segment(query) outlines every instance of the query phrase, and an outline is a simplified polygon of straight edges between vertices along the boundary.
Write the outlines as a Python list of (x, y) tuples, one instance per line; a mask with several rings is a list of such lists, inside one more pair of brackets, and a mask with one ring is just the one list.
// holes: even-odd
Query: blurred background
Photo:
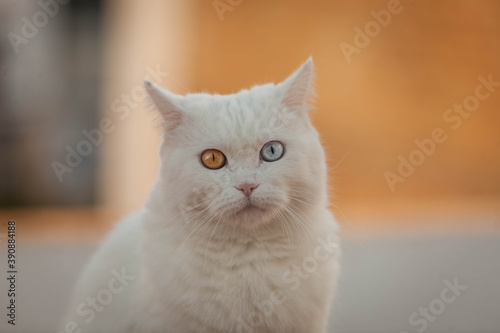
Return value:
[(96, 245), (110, 229), (116, 219), (143, 206), (158, 172), (160, 135), (153, 122), (154, 115), (147, 110), (141, 81), (145, 76), (176, 93), (200, 92), (232, 93), (255, 84), (283, 80), (312, 54), (316, 67), (318, 99), (311, 117), (323, 140), (329, 162), (332, 207), (342, 226), (345, 241), (344, 272), (332, 322), (339, 332), (415, 332), (424, 326), (410, 324), (410, 315), (439, 296), (445, 281), (457, 278), (470, 288), (426, 326), (426, 332), (500, 332), (500, 81), (500, 5), (498, 1), (361, 0), (357, 1), (225, 0), (206, 1), (156, 0), (40, 0), (1, 0), (0, 11), (0, 235), (11, 218), (17, 221), (22, 266), (28, 273), (23, 282), (19, 326), (14, 329), (0, 324), (1, 331), (49, 332), (65, 307), (72, 284)]

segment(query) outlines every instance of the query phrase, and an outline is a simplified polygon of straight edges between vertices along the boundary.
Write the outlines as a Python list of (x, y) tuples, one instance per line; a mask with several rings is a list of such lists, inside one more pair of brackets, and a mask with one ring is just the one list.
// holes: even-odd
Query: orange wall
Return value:
[[(455, 103), (461, 103), (467, 95), (473, 94), (480, 75), (493, 74), (493, 79), (500, 82), (500, 1), (401, 1), (397, 14), (393, 14), (390, 22), (348, 63), (339, 46), (342, 42), (353, 44), (355, 26), (363, 28), (367, 22), (374, 20), (369, 11), (387, 9), (388, 1), (323, 1), (255, 0), (245, 1), (223, 14), (224, 20), (220, 19), (211, 1), (200, 2), (199, 37), (193, 63), (195, 74), (192, 89), (223, 93), (233, 92), (256, 83), (282, 80), (303, 62), (309, 55), (313, 55), (317, 68), (318, 110), (311, 115), (326, 145), (331, 167), (340, 164), (331, 174), (332, 184), (340, 200), (354, 200), (378, 197), (448, 196), (486, 194), (500, 195), (500, 88), (487, 99), (481, 102), (479, 108), (454, 131), (443, 119), (443, 113)], [(448, 140), (437, 145), (436, 151), (423, 162), (405, 182), (396, 184), (394, 194), (383, 177), (386, 171), (398, 172), (398, 155), (408, 156), (416, 147), (414, 141), (430, 137), (433, 128), (443, 128)]]
[[(479, 76), (493, 75), (494, 80), (500, 81), (500, 1), (448, 1), (402, 0), (391, 19), (349, 63), (340, 48), (341, 43), (354, 44), (355, 27), (363, 28), (374, 20), (370, 12), (385, 10), (396, 0), (359, 1), (219, 0), (224, 3), (241, 3), (224, 12), (221, 20), (211, 1), (159, 0), (109, 0), (106, 19), (103, 116), (110, 115), (113, 99), (141, 84), (147, 66), (159, 66), (170, 74), (161, 85), (177, 93), (204, 91), (230, 93), (257, 83), (282, 80), (312, 54), (317, 68), (318, 103), (312, 117), (324, 141), (331, 169), (331, 184), (339, 204), (379, 199), (396, 205), (397, 199), (461, 197), (500, 195), (500, 89), (481, 103), (478, 109), (455, 131), (443, 119), (443, 113), (455, 103), (460, 103), (476, 89)], [(152, 116), (143, 103), (131, 116), (117, 124), (117, 130), (109, 135), (102, 151), (103, 169), (103, 203), (131, 208), (141, 207), (156, 177), (159, 133), (153, 129)], [(383, 174), (388, 171), (397, 172), (399, 154), (406, 157), (416, 148), (414, 141), (428, 138), (434, 128), (442, 128), (448, 137), (403, 183), (397, 183), (392, 193)]]

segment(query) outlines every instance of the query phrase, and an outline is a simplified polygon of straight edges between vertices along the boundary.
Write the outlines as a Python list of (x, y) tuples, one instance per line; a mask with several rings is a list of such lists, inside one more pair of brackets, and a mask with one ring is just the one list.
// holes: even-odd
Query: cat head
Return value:
[(309, 118), (310, 102), (313, 96), (314, 70), (311, 57), (294, 73), (281, 83), (260, 85), (229, 95), (191, 94), (179, 96), (146, 81), (145, 85), (153, 103), (161, 115), (164, 132), (164, 139), (160, 153), (161, 161), (160, 178), (156, 190), (161, 198), (179, 209), (187, 222), (200, 221), (207, 223), (224, 223), (246, 229), (252, 229), (279, 219), (300, 218), (304, 210), (319, 204), (325, 205), (326, 195), (326, 176), (324, 156), (317, 132), (312, 126)]

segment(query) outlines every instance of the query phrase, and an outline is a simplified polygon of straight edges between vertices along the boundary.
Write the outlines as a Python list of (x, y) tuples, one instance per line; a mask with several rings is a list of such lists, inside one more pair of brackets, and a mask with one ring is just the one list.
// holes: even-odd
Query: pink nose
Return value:
[(250, 183), (243, 183), (236, 187), (236, 188), (241, 191), (247, 196), (249, 197), (252, 193), (259, 185), (260, 184)]

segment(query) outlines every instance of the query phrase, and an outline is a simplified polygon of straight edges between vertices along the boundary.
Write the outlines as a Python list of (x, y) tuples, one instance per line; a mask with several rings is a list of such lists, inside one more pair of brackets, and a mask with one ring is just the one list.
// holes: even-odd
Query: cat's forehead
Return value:
[(279, 100), (280, 96), (280, 89), (275, 85), (271, 83), (269, 84), (255, 86), (250, 89), (244, 89), (236, 93), (223, 95), (217, 94), (199, 93), (189, 94), (184, 97), (182, 102), (184, 109), (190, 113), (196, 113), (208, 111), (223, 113), (234, 116), (241, 112), (247, 112), (250, 110), (259, 108), (264, 109), (276, 104)]
[(255, 87), (250, 90), (243, 90), (238, 93), (229, 95), (220, 95), (198, 94), (186, 96), (184, 107), (186, 111), (192, 118), (195, 124), (196, 130), (203, 136), (208, 139), (217, 140), (230, 140), (259, 141), (283, 125), (280, 104), (279, 96), (274, 85), (263, 86)]

